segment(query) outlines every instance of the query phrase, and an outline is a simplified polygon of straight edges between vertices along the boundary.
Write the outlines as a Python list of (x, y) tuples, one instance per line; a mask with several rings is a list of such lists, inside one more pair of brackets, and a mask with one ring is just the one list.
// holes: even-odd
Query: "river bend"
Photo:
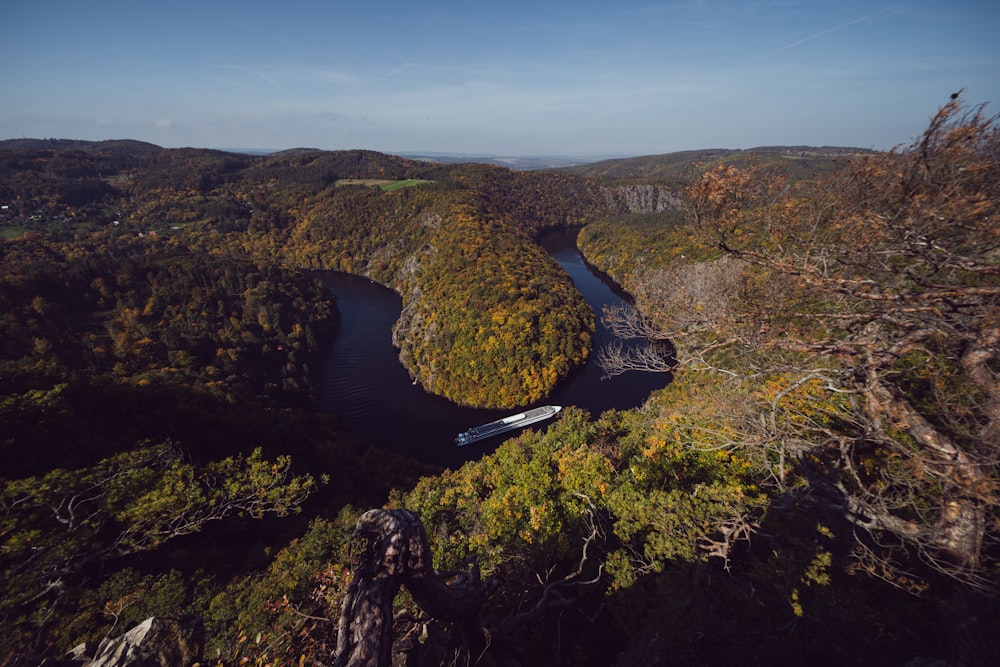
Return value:
[[(320, 393), (321, 408), (342, 418), (347, 428), (371, 444), (435, 465), (455, 467), (495, 449), (503, 436), (464, 447), (455, 446), (454, 435), (470, 427), (508, 415), (512, 410), (486, 410), (462, 407), (424, 391), (412, 381), (398, 359), (398, 351), (391, 343), (391, 330), (401, 311), (402, 301), (398, 294), (365, 278), (331, 271), (325, 275), (325, 284), (337, 297), (339, 322), (325, 360)], [(595, 360), (597, 351), (614, 337), (599, 321), (603, 305), (621, 303), (626, 296), (608, 279), (588, 266), (575, 245), (576, 231), (548, 233), (541, 243), (565, 270), (597, 316), (594, 349), (587, 364), (570, 375), (541, 403), (580, 407), (595, 416), (610, 408), (625, 409), (639, 406), (652, 391), (664, 387), (671, 379), (665, 374), (630, 372), (605, 381)]]

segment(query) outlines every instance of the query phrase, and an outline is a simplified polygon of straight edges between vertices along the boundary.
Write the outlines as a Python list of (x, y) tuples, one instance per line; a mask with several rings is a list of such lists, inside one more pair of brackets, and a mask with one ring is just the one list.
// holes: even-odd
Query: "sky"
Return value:
[(571, 0), (358, 1), (256, 0), (3, 0), (0, 13), (0, 138), (138, 139), (167, 147), (369, 149), (393, 153), (421, 152), (537, 156), (602, 156), (648, 155), (703, 148), (745, 148), (768, 145), (823, 145), (886, 149), (914, 141), (950, 94), (964, 89), (963, 99), (972, 105), (986, 103), (989, 115), (1000, 113), (1000, 3), (995, 0), (749, 0)]

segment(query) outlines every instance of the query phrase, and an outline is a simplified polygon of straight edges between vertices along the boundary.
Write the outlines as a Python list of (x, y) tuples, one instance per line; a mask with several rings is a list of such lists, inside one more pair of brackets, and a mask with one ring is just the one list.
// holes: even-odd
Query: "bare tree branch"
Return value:
[(650, 343), (626, 345), (619, 339), (600, 349), (597, 358), (597, 363), (604, 372), (605, 377), (612, 377), (630, 371), (653, 372), (664, 373), (675, 370), (676, 363), (670, 351), (665, 351)]

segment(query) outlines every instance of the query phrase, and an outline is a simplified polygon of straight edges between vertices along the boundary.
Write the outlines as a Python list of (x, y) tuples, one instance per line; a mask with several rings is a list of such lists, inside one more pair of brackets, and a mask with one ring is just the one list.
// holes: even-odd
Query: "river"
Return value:
[[(401, 311), (401, 297), (394, 292), (363, 277), (331, 272), (325, 275), (325, 284), (337, 297), (339, 323), (326, 359), (320, 386), (321, 408), (342, 418), (347, 428), (372, 445), (398, 452), (430, 464), (454, 468), (494, 450), (511, 433), (461, 448), (454, 444), (455, 435), (467, 428), (511, 414), (512, 410), (485, 410), (461, 407), (426, 392), (414, 384), (398, 360), (398, 352), (391, 342), (391, 330)], [(671, 378), (663, 374), (631, 372), (602, 381), (602, 372), (596, 362), (596, 351), (614, 337), (599, 321), (603, 305), (621, 303), (627, 296), (609, 279), (588, 266), (575, 245), (576, 231), (546, 233), (541, 243), (569, 275), (597, 316), (594, 351), (587, 364), (570, 375), (541, 404), (577, 406), (596, 416), (609, 408), (626, 409), (640, 406), (652, 391), (665, 387)], [(533, 428), (545, 428), (544, 423)]]

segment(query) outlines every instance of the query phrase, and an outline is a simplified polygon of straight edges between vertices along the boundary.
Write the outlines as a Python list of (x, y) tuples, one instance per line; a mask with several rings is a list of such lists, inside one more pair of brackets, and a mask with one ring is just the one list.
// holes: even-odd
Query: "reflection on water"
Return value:
[[(510, 412), (464, 408), (427, 393), (413, 383), (398, 360), (398, 351), (391, 345), (391, 329), (401, 311), (401, 298), (390, 290), (364, 278), (332, 272), (325, 275), (325, 284), (337, 297), (339, 324), (327, 357), (321, 386), (322, 409), (341, 417), (349, 429), (376, 446), (396, 451), (430, 464), (455, 467), (493, 450), (502, 441), (501, 437), (464, 447), (455, 446), (454, 435), (470, 427), (504, 416)], [(640, 405), (651, 392), (669, 383), (667, 375), (631, 372), (605, 381), (592, 353), (591, 361), (564, 381), (543, 403), (580, 407), (595, 416), (610, 408), (626, 409)], [(624, 295), (585, 263), (575, 245), (575, 232), (548, 233), (541, 243), (562, 266), (596, 314), (595, 351), (614, 337), (599, 323), (603, 305), (622, 303)]]

